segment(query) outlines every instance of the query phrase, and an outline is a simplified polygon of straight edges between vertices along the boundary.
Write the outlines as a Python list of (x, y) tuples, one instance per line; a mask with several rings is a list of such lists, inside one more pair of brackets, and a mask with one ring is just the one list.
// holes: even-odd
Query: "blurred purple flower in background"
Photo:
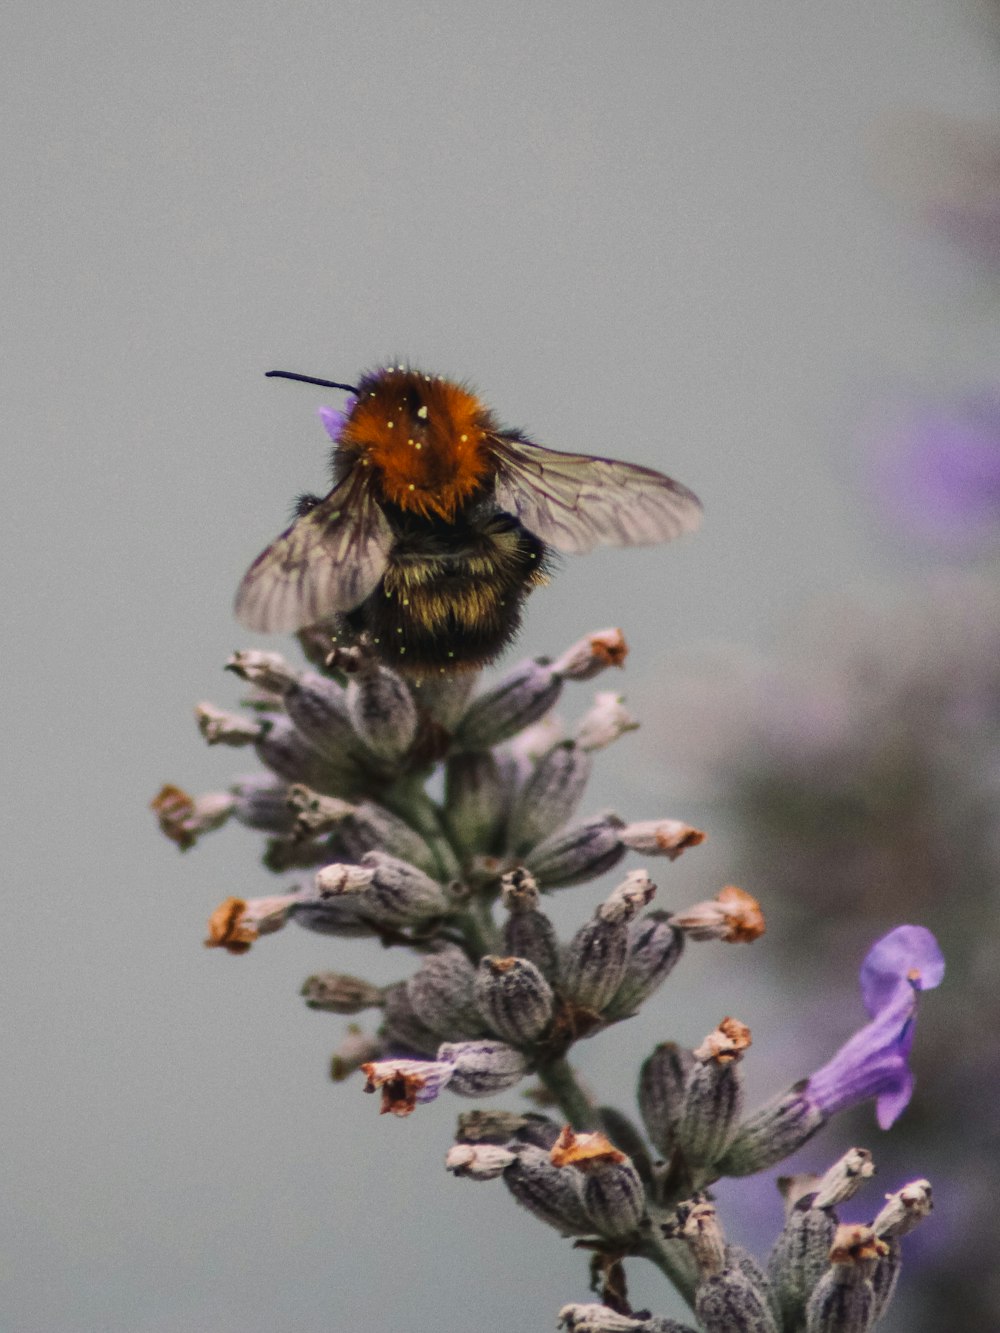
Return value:
[(964, 552), (1000, 539), (1000, 391), (987, 391), (949, 401), (915, 403), (895, 409), (889, 422), (874, 431), (872, 470), (876, 496), (883, 509), (902, 526), (924, 540)]
[(878, 184), (891, 197), (991, 269), (1000, 263), (1000, 127), (994, 124), (951, 117), (930, 109), (912, 109), (886, 115), (871, 127), (868, 136), (870, 164)]
[[(948, 957), (949, 983), (926, 1018), (915, 1060), (921, 1095), (879, 1151), (879, 1170), (892, 1180), (916, 1154), (936, 1181), (940, 1231), (889, 1323), (913, 1333), (934, 1333), (959, 1321), (969, 1328), (1000, 1328), (1000, 1275), (993, 1277), (997, 1144), (1000, 1136), (1000, 992), (995, 982), (1000, 945), (1000, 582), (987, 574), (950, 570), (899, 589), (827, 600), (812, 608), (770, 659), (748, 659), (741, 668), (728, 648), (718, 662), (700, 660), (669, 684), (673, 705), (661, 738), (668, 763), (682, 762), (708, 805), (698, 818), (717, 825), (725, 809), (739, 862), (782, 908), (770, 914), (769, 956), (799, 1023), (800, 1058), (806, 1069), (818, 1027), (831, 1031), (853, 998), (844, 987), (843, 958), (862, 955), (872, 934), (908, 916), (928, 923)], [(881, 1124), (897, 1114), (908, 1093), (909, 1012), (916, 994), (898, 980), (912, 942), (892, 931), (871, 954), (862, 975), (863, 996), (873, 1022), (856, 1034), (809, 1083), (832, 1106), (878, 1095)], [(749, 1189), (747, 1237), (767, 1203)], [(847, 1111), (858, 1143), (871, 1131), (865, 1113)], [(934, 951), (921, 958), (922, 987), (934, 983)]]

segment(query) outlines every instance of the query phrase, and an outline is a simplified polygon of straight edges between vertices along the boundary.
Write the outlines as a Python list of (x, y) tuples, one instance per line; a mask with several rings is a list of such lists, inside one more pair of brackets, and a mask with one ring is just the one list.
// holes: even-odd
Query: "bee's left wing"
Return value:
[(680, 483), (652, 469), (614, 460), (552, 450), (517, 437), (496, 435), (489, 439), (496, 470), (495, 497), (500, 508), (515, 515), (525, 528), (558, 551), (581, 554), (600, 544), (622, 546), (662, 543), (697, 529), (701, 519), (701, 503), (695, 495)]
[(393, 533), (373, 494), (367, 469), (355, 466), (323, 500), (299, 519), (262, 552), (247, 571), (236, 594), (235, 610), (238, 620), (248, 629), (264, 632), (290, 632), (305, 628), (334, 613), (352, 610), (376, 588), (387, 564)]

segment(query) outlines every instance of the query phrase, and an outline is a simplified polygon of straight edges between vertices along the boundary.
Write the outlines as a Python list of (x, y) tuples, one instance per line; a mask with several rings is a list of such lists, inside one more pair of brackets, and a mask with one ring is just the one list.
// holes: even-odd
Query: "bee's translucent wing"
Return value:
[(359, 605), (376, 587), (386, 567), (393, 537), (387, 521), (371, 492), (367, 470), (356, 466), (317, 506), (298, 519), (255, 560), (240, 583), (235, 602), (236, 617), (246, 628), (262, 632), (292, 632), (313, 624), (336, 612), (345, 612)]
[(583, 553), (600, 544), (623, 546), (661, 543), (697, 529), (701, 518), (701, 501), (683, 485), (649, 468), (618, 461), (551, 450), (520, 438), (500, 435), (491, 437), (491, 450), (496, 466), (495, 497), (500, 508), (515, 515), (523, 526), (544, 542), (565, 553)]

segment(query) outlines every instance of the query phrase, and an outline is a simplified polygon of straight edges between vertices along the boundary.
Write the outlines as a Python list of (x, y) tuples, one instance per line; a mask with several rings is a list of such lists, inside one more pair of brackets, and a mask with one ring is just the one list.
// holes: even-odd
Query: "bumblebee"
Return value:
[(325, 409), (322, 417), (334, 441), (331, 491), (324, 497), (302, 497), (294, 523), (257, 557), (242, 580), (236, 599), (236, 616), (248, 630), (289, 633), (326, 622), (354, 637), (364, 633), (380, 656), (398, 668), (419, 673), (477, 668), (494, 659), (517, 633), (526, 594), (544, 581), (550, 551), (579, 554), (599, 545), (627, 546), (664, 542), (698, 528), (702, 505), (689, 489), (654, 470), (623, 462), (548, 449), (501, 425), (480, 399), (462, 384), (403, 366), (365, 373), (356, 387), (275, 370), (270, 375), (346, 390), (351, 394), (342, 414)]

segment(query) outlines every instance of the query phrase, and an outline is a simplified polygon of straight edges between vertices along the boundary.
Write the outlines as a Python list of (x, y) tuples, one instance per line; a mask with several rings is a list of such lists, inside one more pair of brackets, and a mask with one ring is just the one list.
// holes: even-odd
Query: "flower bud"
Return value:
[(303, 841), (321, 836), (336, 829), (345, 818), (355, 812), (356, 806), (340, 798), (320, 795), (300, 783), (287, 787), (287, 805), (294, 818), (293, 833), (296, 839)]
[(474, 1144), (479, 1143), (507, 1144), (521, 1129), (535, 1120), (544, 1119), (536, 1114), (477, 1108), (459, 1114), (455, 1141)]
[(204, 942), (206, 947), (221, 947), (233, 954), (244, 954), (259, 936), (275, 932), (283, 927), (299, 900), (297, 892), (248, 900), (231, 897), (223, 901), (211, 914), (208, 925), (208, 935)]
[(685, 850), (699, 845), (705, 841), (707, 834), (681, 821), (668, 819), (630, 823), (622, 829), (621, 838), (626, 847), (646, 855), (665, 855), (672, 861), (678, 858)]
[(586, 881), (613, 867), (624, 856), (625, 848), (619, 835), (624, 823), (616, 816), (610, 814), (595, 817), (552, 835), (533, 849), (525, 860), (526, 867), (544, 888), (565, 887)]
[(222, 744), (239, 749), (256, 741), (267, 724), (266, 722), (250, 721), (239, 715), (227, 712), (207, 703), (197, 705), (195, 712), (198, 729), (208, 745)]
[(365, 1032), (357, 1024), (349, 1024), (343, 1039), (331, 1057), (330, 1066), (330, 1079), (335, 1082), (343, 1081), (364, 1064), (378, 1060), (384, 1053), (383, 1043), (377, 1037)]
[(695, 1310), (703, 1333), (780, 1333), (767, 1297), (740, 1267), (725, 1267), (720, 1273), (706, 1277), (698, 1286), (695, 1297)]
[(456, 1143), (450, 1148), (445, 1160), (446, 1169), (456, 1176), (482, 1180), (497, 1179), (516, 1158), (515, 1153), (499, 1145), (485, 1144)]
[(571, 1304), (563, 1307), (559, 1313), (559, 1327), (569, 1333), (695, 1333), (688, 1325), (683, 1325), (672, 1319), (654, 1316), (638, 1317), (621, 1314), (606, 1305), (590, 1304)]
[(765, 925), (763, 914), (758, 903), (752, 896), (736, 886), (727, 886), (720, 891), (713, 900), (698, 902), (686, 911), (673, 915), (673, 924), (687, 933), (692, 939), (703, 941), (719, 939), (729, 943), (750, 943), (764, 933)]
[(502, 929), (506, 953), (533, 962), (548, 982), (553, 983), (558, 975), (560, 951), (555, 929), (547, 916), (537, 908), (540, 897), (536, 882), (528, 872), (518, 868), (502, 878), (501, 901), (510, 914)]
[(562, 681), (544, 661), (529, 660), (517, 666), (492, 687), (472, 700), (456, 728), (455, 745), (467, 750), (487, 749), (512, 736), (545, 714), (554, 704), (562, 689)]
[(471, 1041), (444, 1043), (438, 1049), (438, 1059), (448, 1061), (454, 1066), (450, 1086), (457, 1095), (474, 1098), (491, 1096), (513, 1086), (527, 1074), (528, 1067), (523, 1055), (513, 1047), (501, 1041), (483, 1039)]
[(426, 1056), (436, 1055), (440, 1039), (418, 1018), (411, 1003), (405, 981), (386, 987), (383, 995), (384, 1005), (383, 1033), (389, 1046)]
[(582, 1192), (584, 1206), (594, 1228), (603, 1235), (616, 1239), (625, 1239), (635, 1233), (645, 1212), (645, 1194), (641, 1179), (632, 1162), (601, 1133), (576, 1134), (567, 1124), (550, 1154), (554, 1165), (561, 1168), (575, 1168), (583, 1173)]
[(666, 1160), (672, 1155), (677, 1142), (677, 1128), (684, 1109), (687, 1080), (695, 1062), (692, 1052), (669, 1041), (658, 1046), (641, 1066), (638, 1099), (641, 1116), (651, 1143)]
[[(328, 867), (318, 873), (316, 879), (317, 892), (322, 896), (352, 894), (355, 910), (362, 916), (380, 926), (403, 927), (426, 921), (445, 914), (451, 905), (449, 897), (443, 887), (415, 866), (397, 857), (373, 850), (362, 855), (360, 866)], [(361, 882), (364, 872), (371, 873), (368, 883)]]
[(234, 798), (234, 814), (237, 820), (246, 827), (274, 834), (286, 834), (292, 831), (296, 816), (289, 803), (289, 788), (287, 784), (277, 781), (269, 774), (255, 774), (232, 783), (230, 790)]
[(875, 1174), (875, 1168), (870, 1151), (859, 1148), (851, 1148), (823, 1175), (818, 1183), (812, 1206), (816, 1208), (832, 1208), (851, 1199), (865, 1182)]
[(321, 794), (340, 796), (350, 793), (351, 785), (343, 769), (321, 755), (287, 718), (276, 717), (260, 723), (255, 748), (259, 758), (270, 770), (288, 782), (302, 784)]
[(686, 1087), (683, 1113), (676, 1129), (678, 1145), (689, 1168), (702, 1170), (712, 1167), (724, 1151), (733, 1136), (743, 1100), (742, 1077), (738, 1064), (750, 1042), (750, 1029), (737, 1020), (727, 1017), (693, 1054), (695, 1058)]
[(450, 673), (445, 672), (432, 676), (426, 676), (411, 682), (414, 699), (420, 711), (450, 735), (454, 732), (477, 678), (475, 670)]
[(509, 849), (514, 856), (521, 856), (563, 825), (576, 809), (590, 775), (592, 765), (588, 754), (573, 741), (557, 744), (540, 759), (519, 793), (509, 820), (507, 840)]
[(639, 723), (625, 710), (623, 697), (612, 692), (601, 692), (596, 695), (594, 704), (581, 720), (576, 731), (575, 740), (578, 747), (586, 753), (605, 748), (626, 733), (638, 729)]
[(352, 1015), (371, 1008), (381, 1007), (383, 1000), (383, 989), (363, 979), (345, 974), (327, 972), (310, 976), (303, 984), (300, 991), (308, 1008), (345, 1015)]
[(612, 628), (594, 632), (573, 644), (552, 665), (553, 673), (565, 679), (587, 681), (610, 667), (622, 667), (629, 650), (620, 629)]
[(876, 1239), (870, 1229), (862, 1226), (839, 1226), (830, 1253), (830, 1266), (815, 1286), (806, 1307), (806, 1323), (809, 1333), (866, 1333), (870, 1329), (875, 1307), (875, 1294), (871, 1278), (883, 1244)]
[(624, 976), (612, 999), (603, 1010), (604, 1017), (610, 1021), (626, 1018), (637, 1012), (642, 1005), (659, 987), (670, 973), (683, 953), (684, 933), (673, 926), (670, 913), (654, 912), (637, 918), (628, 925), (628, 954)]
[(382, 852), (405, 861), (431, 875), (436, 873), (438, 864), (433, 852), (421, 835), (400, 817), (374, 802), (366, 801), (357, 805), (339, 824), (338, 830), (341, 843), (349, 856), (360, 860), (368, 852)]
[(514, 957), (487, 956), (481, 960), (475, 979), (475, 1000), (480, 1013), (490, 1028), (499, 1036), (515, 1044), (529, 1044), (541, 1036), (552, 1020), (554, 1009), (554, 996), (551, 988), (538, 968), (528, 960)]
[(633, 871), (597, 909), (595, 916), (576, 933), (567, 946), (560, 971), (560, 991), (580, 1007), (598, 1014), (614, 995), (623, 980), (628, 960), (628, 925), (630, 920), (653, 896), (655, 888), (644, 871)]
[(829, 1265), (829, 1253), (837, 1226), (836, 1219), (829, 1211), (811, 1206), (808, 1197), (793, 1206), (769, 1256), (768, 1274), (779, 1312), (786, 1327), (801, 1327), (807, 1300)]
[(183, 851), (191, 848), (202, 834), (222, 826), (234, 812), (236, 803), (232, 795), (225, 793), (209, 793), (194, 799), (177, 786), (167, 784), (163, 786), (150, 803), (150, 807), (157, 815), (161, 831)]
[(875, 1236), (881, 1239), (899, 1238), (909, 1233), (927, 1217), (933, 1208), (931, 1183), (925, 1179), (919, 1179), (908, 1184), (894, 1193), (886, 1195), (886, 1202), (872, 1223), (871, 1228)]
[(476, 1006), (474, 996), (475, 969), (460, 948), (449, 945), (438, 953), (425, 957), (418, 969), (405, 984), (412, 1009), (422, 1024), (442, 1038), (452, 1040), (483, 1035), (484, 1025)]
[(336, 767), (352, 774), (361, 772), (358, 762), (359, 741), (354, 729), (348, 708), (346, 691), (339, 683), (315, 672), (305, 672), (286, 689), (284, 696), (285, 710), (296, 728), (315, 750)]
[(756, 1111), (740, 1124), (724, 1155), (716, 1165), (719, 1175), (740, 1176), (753, 1174), (771, 1167), (798, 1149), (822, 1127), (828, 1117), (807, 1094), (809, 1079), (803, 1079)]
[(496, 853), (509, 797), (501, 770), (494, 755), (489, 751), (472, 751), (451, 755), (448, 759), (445, 771), (445, 791), (444, 812), (449, 834), (456, 847), (465, 854), (477, 853)]
[(377, 933), (374, 923), (361, 915), (354, 895), (329, 896), (314, 894), (304, 895), (297, 901), (293, 918), (297, 924), (312, 932), (344, 938), (369, 937)]
[(283, 695), (286, 689), (297, 680), (299, 674), (280, 653), (260, 650), (242, 650), (234, 653), (225, 664), (224, 669), (232, 672), (251, 684), (270, 694)]
[(380, 1114), (390, 1113), (402, 1117), (409, 1115), (418, 1104), (434, 1100), (453, 1077), (453, 1067), (449, 1062), (391, 1059), (365, 1063), (361, 1067), (367, 1077), (366, 1092), (372, 1093), (381, 1088), (382, 1094)]
[(401, 758), (411, 747), (416, 737), (418, 726), (418, 713), (411, 693), (401, 676), (373, 659), (351, 677), (346, 692), (347, 709), (356, 732), (368, 749), (380, 759), (391, 763)]
[(504, 1182), (516, 1200), (541, 1220), (566, 1236), (580, 1236), (592, 1232), (593, 1227), (582, 1199), (582, 1178), (578, 1172), (560, 1169), (553, 1165), (548, 1151), (531, 1144), (526, 1144), (517, 1148), (517, 1157), (504, 1173)]

